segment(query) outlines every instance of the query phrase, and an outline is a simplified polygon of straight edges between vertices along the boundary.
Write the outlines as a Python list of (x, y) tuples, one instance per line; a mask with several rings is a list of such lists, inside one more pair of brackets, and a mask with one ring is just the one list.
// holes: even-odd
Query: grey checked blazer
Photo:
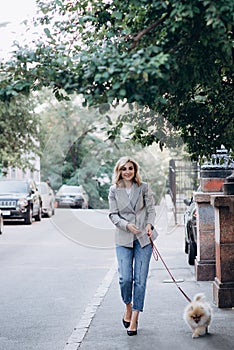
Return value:
[[(109, 207), (110, 211), (109, 218), (116, 227), (115, 234), (115, 239), (116, 245), (119, 245), (129, 247), (133, 247), (133, 241), (137, 238), (142, 248), (151, 242), (145, 230), (147, 224), (155, 225), (154, 224), (156, 214), (155, 211), (155, 205), (153, 195), (147, 183), (142, 182), (140, 186), (133, 182), (130, 199), (125, 188), (114, 185), (111, 186), (109, 192)], [(142, 232), (136, 235), (128, 231), (126, 227), (128, 223), (134, 223)], [(154, 228), (152, 240), (158, 236), (156, 231)]]

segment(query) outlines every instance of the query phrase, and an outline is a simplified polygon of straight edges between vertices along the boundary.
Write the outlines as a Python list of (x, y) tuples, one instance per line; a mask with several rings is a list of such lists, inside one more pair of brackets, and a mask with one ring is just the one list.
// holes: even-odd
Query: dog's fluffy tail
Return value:
[(204, 293), (199, 293), (195, 295), (193, 299), (194, 302), (199, 302), (200, 301), (205, 302), (206, 301), (206, 297)]

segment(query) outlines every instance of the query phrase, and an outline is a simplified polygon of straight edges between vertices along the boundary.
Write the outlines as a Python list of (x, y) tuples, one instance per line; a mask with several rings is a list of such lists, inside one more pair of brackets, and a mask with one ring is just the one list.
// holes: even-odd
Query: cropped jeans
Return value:
[(149, 267), (150, 259), (152, 254), (152, 250), (151, 243), (141, 249), (140, 243), (136, 240), (135, 240), (132, 248), (121, 246), (117, 246), (116, 251), (118, 263), (119, 281), (120, 288), (122, 300), (126, 304), (132, 303), (132, 311), (143, 311), (145, 295), (147, 279)]

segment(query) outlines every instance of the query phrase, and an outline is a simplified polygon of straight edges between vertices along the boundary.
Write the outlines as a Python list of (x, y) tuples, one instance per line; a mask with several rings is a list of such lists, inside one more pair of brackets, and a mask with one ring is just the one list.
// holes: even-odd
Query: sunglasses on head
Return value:
[(123, 167), (119, 170), (123, 171), (130, 170), (130, 171), (135, 169), (134, 168), (133, 166), (129, 166), (127, 169), (127, 167)]

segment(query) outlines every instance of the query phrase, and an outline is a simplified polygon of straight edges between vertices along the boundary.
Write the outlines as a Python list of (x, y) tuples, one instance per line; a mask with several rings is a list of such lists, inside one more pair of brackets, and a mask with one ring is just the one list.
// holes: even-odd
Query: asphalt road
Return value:
[(56, 209), (56, 215), (49, 219), (44, 218), (41, 222), (35, 222), (30, 226), (22, 224), (5, 224), (4, 233), (0, 237), (0, 297), (1, 301), (0, 308), (0, 350), (63, 350), (67, 340), (71, 335), (74, 328), (82, 318), (89, 304), (108, 273), (115, 263), (115, 253), (113, 247), (113, 228), (107, 217), (106, 211), (84, 210)]

